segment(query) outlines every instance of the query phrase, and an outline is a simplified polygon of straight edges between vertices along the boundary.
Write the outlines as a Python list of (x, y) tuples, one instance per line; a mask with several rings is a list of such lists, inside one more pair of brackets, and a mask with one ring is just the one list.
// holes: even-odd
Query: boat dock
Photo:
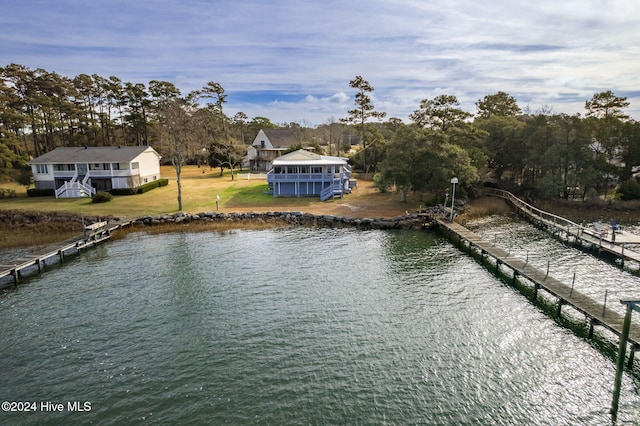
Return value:
[(516, 210), (522, 216), (539, 227), (547, 229), (555, 236), (568, 243), (584, 247), (599, 254), (606, 253), (620, 260), (620, 264), (624, 268), (625, 263), (630, 261), (635, 263), (640, 270), (640, 253), (629, 248), (629, 246), (640, 246), (640, 235), (624, 231), (620, 228), (616, 229), (609, 229), (609, 225), (604, 225), (597, 227), (586, 227), (554, 214), (539, 209), (518, 198), (508, 191), (496, 189), (489, 189), (486, 195), (499, 197), (508, 201)]
[[(505, 267), (511, 271), (511, 279), (514, 285), (519, 278), (524, 278), (533, 284), (533, 299), (535, 302), (541, 289), (557, 300), (556, 315), (559, 318), (563, 306), (568, 306), (585, 315), (589, 323), (589, 337), (593, 338), (593, 330), (595, 326), (601, 326), (609, 330), (618, 336), (622, 336), (625, 316), (607, 307), (600, 302), (589, 297), (574, 289), (573, 285), (568, 285), (550, 276), (548, 272), (529, 264), (527, 260), (512, 255), (507, 251), (484, 239), (461, 225), (441, 217), (436, 219), (439, 228), (444, 231), (448, 238), (462, 250), (471, 255), (479, 255), (481, 263), (486, 266), (485, 260), (491, 266), (495, 268), (495, 272), (504, 274)], [(640, 350), (640, 324), (633, 322), (629, 332), (628, 341), (631, 345), (628, 363), (628, 368), (632, 367), (635, 351)]]
[(13, 264), (0, 265), (0, 287), (5, 287), (12, 283), (16, 289), (22, 277), (34, 272), (41, 273), (46, 265), (56, 262), (63, 263), (66, 256), (78, 254), (83, 250), (97, 245), (104, 241), (109, 240), (113, 231), (130, 226), (132, 221), (127, 220), (110, 223), (106, 222), (99, 222), (84, 226), (83, 235), (74, 238), (53, 250), (40, 254), (27, 257), (23, 259), (16, 259)]

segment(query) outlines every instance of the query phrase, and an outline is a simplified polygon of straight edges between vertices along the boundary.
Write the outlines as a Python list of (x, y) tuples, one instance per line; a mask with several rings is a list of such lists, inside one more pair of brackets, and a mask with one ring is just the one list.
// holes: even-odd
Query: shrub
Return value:
[(168, 185), (168, 179), (164, 178), (163, 179), (159, 179), (155, 181), (150, 182), (140, 186), (137, 190), (137, 193), (140, 194), (147, 192), (155, 188)]
[(55, 196), (55, 190), (53, 189), (39, 189), (31, 188), (33, 189), (28, 189), (27, 192), (28, 197), (32, 197), (51, 196)]
[(113, 197), (109, 192), (101, 192), (101, 191), (96, 193), (96, 194), (92, 196), (92, 202), (95, 203), (102, 203), (111, 201)]
[(620, 200), (626, 201), (640, 199), (640, 184), (633, 180), (630, 180), (620, 185), (617, 191), (620, 195)]
[(127, 188), (115, 188), (110, 190), (111, 195), (132, 195), (136, 194), (136, 190), (135, 189)]

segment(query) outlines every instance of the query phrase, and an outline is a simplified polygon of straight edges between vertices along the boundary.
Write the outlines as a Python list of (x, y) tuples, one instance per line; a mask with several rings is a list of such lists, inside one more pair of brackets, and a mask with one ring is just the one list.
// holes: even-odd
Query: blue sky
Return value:
[(640, 121), (640, 0), (482, 0), (235, 0), (0, 0), (0, 67), (14, 62), (33, 69), (42, 68), (70, 77), (83, 73), (118, 77), (127, 82), (147, 84), (151, 79), (171, 81), (185, 94), (212, 81), (220, 83), (228, 95), (224, 110), (229, 116), (241, 111), (251, 117), (264, 116), (276, 123), (295, 122), (312, 126), (345, 117), (353, 105), (354, 92), (347, 83), (360, 74), (375, 88), (372, 96), (375, 109), (408, 122), (408, 115), (419, 107), (420, 100), (444, 94), (456, 95), (464, 110), (474, 113), (476, 100), (503, 90), (516, 98), (520, 106), (534, 112), (544, 107), (555, 112), (584, 113), (584, 102), (598, 92), (610, 90), (632, 102), (627, 114)]

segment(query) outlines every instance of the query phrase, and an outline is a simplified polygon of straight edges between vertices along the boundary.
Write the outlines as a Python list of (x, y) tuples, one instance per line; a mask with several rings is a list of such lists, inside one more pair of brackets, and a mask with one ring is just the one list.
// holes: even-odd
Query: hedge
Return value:
[(163, 178), (144, 184), (137, 188), (123, 188), (111, 189), (110, 192), (113, 195), (128, 195), (141, 194), (149, 191), (155, 188), (168, 185), (169, 181), (167, 178)]
[(28, 189), (27, 192), (28, 197), (32, 197), (51, 196), (55, 196), (55, 190), (53, 189), (39, 189), (31, 188), (33, 189)]
[(100, 191), (98, 192), (92, 196), (92, 202), (95, 203), (102, 203), (111, 201), (113, 197), (109, 192), (104, 192)]

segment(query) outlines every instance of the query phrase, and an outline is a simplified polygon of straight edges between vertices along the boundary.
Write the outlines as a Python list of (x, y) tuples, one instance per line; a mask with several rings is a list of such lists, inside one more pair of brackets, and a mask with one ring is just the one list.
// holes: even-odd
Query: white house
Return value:
[(300, 143), (297, 139), (293, 131), (289, 129), (261, 129), (258, 133), (253, 142), (251, 147), (248, 148), (247, 155), (247, 160), (250, 171), (267, 171), (271, 169), (273, 161), (293, 146)]
[(144, 184), (160, 178), (160, 155), (152, 148), (148, 146), (115, 146), (113, 147), (63, 147), (57, 148), (29, 162), (32, 169), (36, 189), (54, 189), (56, 198), (71, 198), (91, 196), (98, 191), (107, 191), (118, 188), (136, 188)]

